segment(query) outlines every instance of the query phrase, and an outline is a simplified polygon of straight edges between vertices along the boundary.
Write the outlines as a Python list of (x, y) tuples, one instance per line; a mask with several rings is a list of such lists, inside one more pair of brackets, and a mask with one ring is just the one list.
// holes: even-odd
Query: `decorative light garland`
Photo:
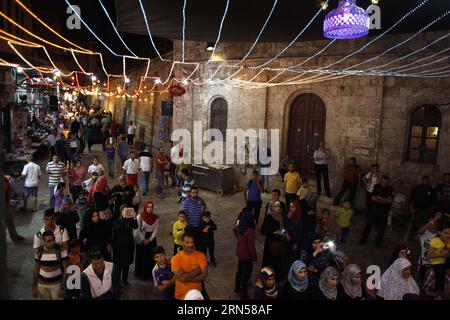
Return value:
[(107, 10), (103, 4), (101, 0), (98, 0), (109, 21), (115, 32), (118, 37), (127, 50), (135, 57), (137, 57), (137, 56), (127, 45), (121, 36), (114, 24)]
[(213, 58), (218, 44), (220, 40), (221, 35), (224, 22), (227, 15), (229, 6), (230, 0), (227, 0), (224, 12), (221, 20), (217, 38), (213, 47), (213, 49), (210, 57), (206, 63), (207, 66)]

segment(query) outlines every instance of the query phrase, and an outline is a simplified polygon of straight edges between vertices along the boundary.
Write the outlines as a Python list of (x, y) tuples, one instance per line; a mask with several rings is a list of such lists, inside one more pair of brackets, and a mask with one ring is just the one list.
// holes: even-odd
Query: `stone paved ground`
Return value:
[[(235, 299), (239, 298), (233, 293), (234, 285), (234, 277), (237, 265), (237, 259), (235, 255), (235, 241), (232, 230), (237, 214), (244, 204), (242, 194), (226, 195), (221, 199), (214, 193), (201, 190), (200, 195), (204, 198), (218, 228), (215, 235), (217, 267), (210, 267), (206, 286), (208, 293), (212, 299)], [(7, 247), (8, 253), (8, 286), (11, 299), (31, 299), (32, 272), (34, 263), (32, 249), (32, 243), (33, 235), (41, 228), (43, 211), (48, 203), (47, 177), (45, 174), (41, 180), (39, 190), (39, 211), (35, 213), (16, 211), (16, 223), (19, 234), (26, 236), (26, 241), (19, 243), (13, 243), (8, 239)], [(406, 230), (395, 228), (386, 232), (384, 249), (375, 249), (371, 240), (366, 246), (360, 247), (355, 244), (360, 236), (365, 220), (365, 214), (361, 213), (356, 215), (353, 220), (351, 233), (347, 244), (341, 248), (349, 255), (351, 262), (360, 265), (364, 271), (368, 265), (377, 264), (384, 270), (394, 246), (401, 238)], [(158, 244), (163, 246), (169, 254), (173, 247), (172, 238), (169, 234), (173, 223), (176, 219), (178, 209), (176, 193), (171, 189), (166, 191), (166, 196), (163, 200), (155, 199), (156, 207), (156, 212), (160, 217), (160, 228), (157, 238)], [(130, 269), (130, 279), (131, 287), (124, 292), (123, 299), (158, 299), (158, 294), (151, 282), (142, 282), (134, 278), (134, 264)], [(99, 145), (94, 145), (92, 153), (86, 153), (83, 157), (83, 165), (89, 165), (94, 155), (99, 155), (101, 163), (106, 167), (106, 161)], [(262, 256), (264, 237), (258, 234), (257, 241), (258, 261), (254, 268), (253, 279), (256, 277)], [(149, 195), (144, 200), (151, 199), (155, 193), (153, 184)], [(319, 209), (329, 205), (329, 202), (320, 200)], [(48, 157), (46, 157), (37, 162), (44, 168)], [(116, 178), (119, 174), (119, 161), (116, 161)], [(264, 201), (267, 202), (270, 198), (270, 194), (264, 194)], [(117, 183), (117, 178), (109, 182), (110, 187)], [(16, 191), (22, 190), (22, 184), (18, 184)], [(413, 238), (411, 245), (417, 247)]]

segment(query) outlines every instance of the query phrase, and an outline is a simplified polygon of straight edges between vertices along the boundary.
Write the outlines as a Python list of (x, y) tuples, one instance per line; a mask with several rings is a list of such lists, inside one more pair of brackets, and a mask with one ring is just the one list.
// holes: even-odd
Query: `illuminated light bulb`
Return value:
[(182, 83), (184, 85), (188, 85), (188, 81), (187, 80), (183, 80)]
[(146, 98), (143, 100), (146, 102), (149, 100)]
[(97, 80), (97, 83), (100, 83), (100, 80)]
[(60, 71), (55, 71), (54, 75), (56, 76), (54, 77), (60, 77), (61, 75)]
[(74, 84), (72, 81), (71, 85), (73, 86)]
[(126, 77), (125, 79), (125, 83), (129, 83), (130, 81), (130, 79)]
[(144, 85), (144, 89), (147, 89), (146, 85), (145, 87)]
[(73, 76), (70, 78), (73, 80), (76, 78)]
[(140, 98), (139, 101), (140, 102), (143, 100)]
[(161, 84), (161, 80), (158, 78), (156, 79), (155, 80), (155, 84)]
[(140, 90), (140, 93), (143, 93), (143, 90)]
[(93, 75), (91, 78), (91, 79), (93, 82), (97, 80), (97, 77)]
[(103, 86), (106, 86), (106, 83), (103, 83)]
[(379, 2), (379, 0), (372, 0), (372, 4), (377, 5)]
[[(328, 7), (328, 2), (322, 1), (320, 4), (321, 8), (324, 10), (326, 10)], [(372, 0), (375, 1), (377, 0)]]
[(154, 93), (152, 91), (151, 96), (154, 96)]
[(214, 49), (214, 44), (213, 42), (209, 42), (208, 41), (206, 50), (209, 51), (213, 51)]
[(16, 70), (18, 73), (22, 73), (23, 72), (23, 68), (21, 67), (17, 67)]

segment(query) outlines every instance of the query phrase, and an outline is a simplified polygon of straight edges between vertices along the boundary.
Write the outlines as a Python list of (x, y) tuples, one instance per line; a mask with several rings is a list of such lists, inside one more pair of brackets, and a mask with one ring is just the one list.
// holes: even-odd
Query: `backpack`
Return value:
[[(40, 240), (42, 245), (41, 245), (40, 249), (42, 247), (43, 249), (42, 233), (40, 230), (36, 235), (39, 240)], [(65, 228), (60, 226), (60, 231), (61, 241), (62, 243), (63, 236), (65, 229)]]
[[(57, 244), (55, 246), (56, 255), (58, 263), (62, 261), (61, 250), (61, 246)], [(43, 245), (39, 247), (37, 254), (37, 259), (40, 263), (43, 254), (44, 252), (44, 247)]]

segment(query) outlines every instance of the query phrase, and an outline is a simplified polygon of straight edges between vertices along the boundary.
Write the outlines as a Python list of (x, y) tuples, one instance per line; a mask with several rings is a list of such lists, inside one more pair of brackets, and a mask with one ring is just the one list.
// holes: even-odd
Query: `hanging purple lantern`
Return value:
[(326, 38), (339, 39), (350, 39), (362, 37), (368, 35), (369, 31), (370, 18), (366, 11), (355, 4), (356, 0), (340, 0), (338, 7), (326, 15), (324, 22), (324, 35)]

